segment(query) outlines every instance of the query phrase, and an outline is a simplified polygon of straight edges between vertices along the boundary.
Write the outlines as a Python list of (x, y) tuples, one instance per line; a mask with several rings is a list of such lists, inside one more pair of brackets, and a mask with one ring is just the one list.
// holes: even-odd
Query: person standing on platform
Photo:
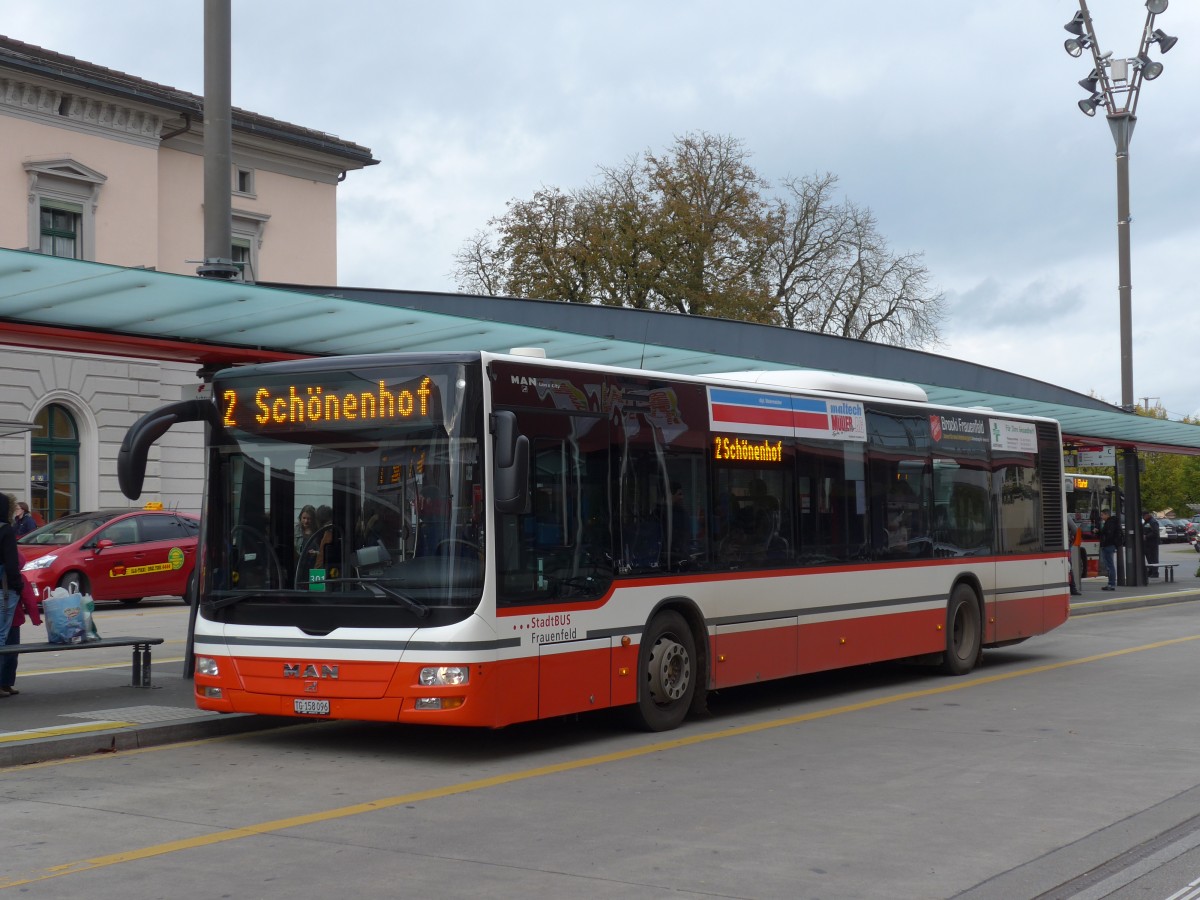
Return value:
[(1122, 547), (1124, 542), (1119, 519), (1111, 515), (1110, 511), (1106, 509), (1101, 511), (1100, 549), (1107, 573), (1108, 583), (1101, 589), (1107, 591), (1114, 591), (1116, 586), (1116, 558), (1118, 548)]
[(1143, 549), (1146, 566), (1146, 578), (1157, 578), (1159, 574), (1157, 565), (1159, 561), (1160, 530), (1158, 522), (1151, 512), (1145, 510), (1142, 515), (1142, 529)]
[(1081, 579), (1083, 574), (1080, 570), (1080, 550), (1082, 542), (1082, 530), (1074, 515), (1068, 515), (1069, 548), (1069, 563), (1070, 591), (1071, 595), (1080, 595), (1082, 583)]
[(15, 505), (13, 524), (14, 529), (17, 536), (19, 538), (35, 530), (38, 526), (36, 521), (30, 511), (28, 504), (23, 501), (18, 501)]
[(22, 563), (17, 548), (17, 538), (14, 528), (9, 524), (12, 513), (12, 499), (7, 495), (0, 492), (0, 645), (5, 644), (20, 598), (24, 582), (21, 572)]

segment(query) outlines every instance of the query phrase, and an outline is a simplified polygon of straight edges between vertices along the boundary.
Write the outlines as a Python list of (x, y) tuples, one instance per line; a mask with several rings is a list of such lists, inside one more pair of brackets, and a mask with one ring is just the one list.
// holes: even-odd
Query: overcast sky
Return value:
[[(527, 198), (542, 185), (576, 189), (634, 153), (668, 148), (676, 136), (696, 130), (738, 137), (767, 180), (831, 171), (839, 177), (842, 197), (871, 209), (894, 252), (921, 251), (933, 282), (949, 299), (942, 352), (1121, 402), (1117, 260), (1115, 147), (1102, 113), (1090, 120), (1077, 109), (1091, 57), (1071, 59), (1062, 46), (1077, 0), (857, 0), (723, 3), (675, 0), (565, 2), (233, 0), (233, 105), (366, 145), (382, 164), (348, 175), (339, 196), (340, 285), (453, 292), (453, 254), (512, 198)], [(1200, 414), (1200, 296), (1195, 283), (1200, 246), (1200, 3), (1173, 0), (1155, 24), (1181, 40), (1166, 56), (1162, 77), (1143, 85), (1131, 155), (1134, 396), (1162, 403), (1172, 418)], [(203, 94), (203, 1), (195, 0), (55, 0), (52, 17), (37, 5), (6, 3), (0, 33), (193, 93)], [(1120, 58), (1135, 55), (1146, 13), (1142, 0), (1090, 0), (1100, 46)]]

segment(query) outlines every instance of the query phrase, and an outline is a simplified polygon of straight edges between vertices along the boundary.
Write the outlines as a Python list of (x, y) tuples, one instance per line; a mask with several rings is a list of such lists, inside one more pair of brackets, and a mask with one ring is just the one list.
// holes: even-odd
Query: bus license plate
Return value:
[(329, 715), (330, 711), (330, 704), (329, 700), (304, 699), (294, 699), (294, 713), (301, 715)]

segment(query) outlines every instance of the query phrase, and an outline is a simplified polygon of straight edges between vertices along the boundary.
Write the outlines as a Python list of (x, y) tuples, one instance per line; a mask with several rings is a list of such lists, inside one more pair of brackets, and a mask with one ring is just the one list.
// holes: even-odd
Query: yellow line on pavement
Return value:
[[(22, 680), (36, 676), (57, 674), (74, 673), (104, 669), (127, 668), (131, 665), (127, 658), (119, 662), (105, 663), (48, 669), (32, 669), (22, 668), (19, 673)], [(153, 666), (184, 661), (184, 657), (172, 658), (162, 658), (154, 657)]]
[(290, 829), (388, 809), (403, 805), (469, 793), (702, 744), (815, 721), (835, 716), (1002, 682), (1200, 640), (1200, 634), (1196, 634), (1060, 662), (1031, 667), (975, 678), (958, 679), (937, 687), (894, 694), (843, 706), (661, 741), (629, 749), (366, 802), (219, 831), (206, 835), (157, 844), (138, 849), (80, 860), (44, 869), (39, 873), (0, 882), (0, 889), (22, 886), (50, 879)]
[(29, 730), (16, 732), (0, 733), (0, 744), (18, 742), (23, 742), (43, 738), (56, 737), (100, 731), (121, 727), (132, 727), (135, 723), (119, 721), (99, 721), (88, 723)]

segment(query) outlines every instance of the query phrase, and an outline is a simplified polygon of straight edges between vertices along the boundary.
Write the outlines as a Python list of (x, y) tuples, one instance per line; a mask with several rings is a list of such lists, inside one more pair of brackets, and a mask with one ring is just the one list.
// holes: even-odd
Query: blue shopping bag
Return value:
[(43, 600), (43, 614), (49, 643), (70, 644), (82, 643), (86, 638), (86, 622), (82, 605), (82, 596), (77, 593), (69, 593), (57, 588), (52, 594)]

